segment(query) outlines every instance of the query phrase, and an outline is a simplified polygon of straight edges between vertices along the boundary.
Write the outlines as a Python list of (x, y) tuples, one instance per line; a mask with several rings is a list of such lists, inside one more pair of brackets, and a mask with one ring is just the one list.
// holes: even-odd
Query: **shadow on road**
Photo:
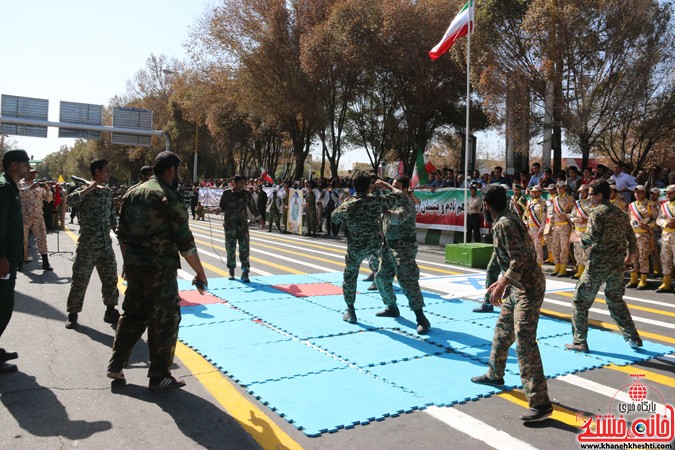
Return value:
[(118, 395), (122, 395), (157, 405), (174, 419), (175, 423), (184, 435), (193, 440), (196, 444), (205, 448), (220, 448), (259, 449), (258, 444), (244, 431), (239, 423), (225, 412), (208, 401), (185, 390), (181, 389), (166, 391), (151, 391), (147, 387), (130, 384), (124, 384), (116, 381), (111, 384), (111, 393)]
[[(107, 421), (88, 422), (83, 420), (70, 420), (65, 407), (51, 390), (38, 384), (35, 377), (18, 372), (10, 375), (3, 375), (3, 381), (11, 382), (11, 390), (7, 391), (3, 390), (0, 396), (0, 400), (4, 406), (14, 417), (19, 426), (32, 435), (45, 437), (60, 436), (72, 440), (82, 440), (100, 432), (106, 431), (112, 428), (111, 422)], [(37, 409), (36, 405), (41, 405)]]

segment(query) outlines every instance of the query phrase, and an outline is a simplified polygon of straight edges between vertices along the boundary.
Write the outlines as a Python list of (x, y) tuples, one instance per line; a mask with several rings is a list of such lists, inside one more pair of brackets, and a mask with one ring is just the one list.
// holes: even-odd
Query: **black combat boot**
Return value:
[(234, 268), (230, 268), (229, 271), (229, 280), (234, 280), (235, 278), (235, 270)]
[(42, 269), (45, 271), (52, 271), (53, 269), (49, 262), (47, 254), (43, 254), (41, 255), (43, 264), (42, 265)]
[(73, 329), (77, 328), (78, 324), (78, 314), (76, 313), (69, 313), (68, 316), (67, 320), (65, 324), (65, 328), (69, 329)]
[(352, 305), (353, 306), (349, 306), (343, 316), (343, 320), (345, 321), (353, 324), (357, 322), (357, 319), (354, 306)]
[(242, 270), (241, 281), (245, 283), (250, 283), (249, 272), (249, 270), (244, 270), (243, 272)]
[(413, 310), (416, 316), (416, 320), (418, 325), (417, 330), (417, 334), (424, 335), (428, 333), (430, 329), (430, 323), (424, 314), (421, 308), (417, 310)]
[(381, 317), (390, 317), (395, 318), (400, 316), (400, 312), (398, 307), (395, 305), (390, 305), (392, 306), (388, 306), (384, 309), (376, 313), (376, 316)]

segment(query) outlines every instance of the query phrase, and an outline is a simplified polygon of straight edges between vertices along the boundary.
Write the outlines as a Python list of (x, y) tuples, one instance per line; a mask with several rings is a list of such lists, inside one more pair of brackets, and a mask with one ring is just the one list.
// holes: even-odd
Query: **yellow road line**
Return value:
[[(675, 312), (671, 312), (632, 304), (627, 302), (628, 308), (635, 310), (643, 311), (659, 315), (663, 315), (671, 317), (675, 317)], [(567, 292), (554, 292), (554, 294), (573, 298), (574, 294)], [(606, 300), (598, 298), (595, 298), (595, 301), (606, 304)]]
[(209, 363), (197, 353), (178, 341), (176, 348), (176, 355), (186, 367), (209, 392), (241, 426), (248, 433), (265, 449), (302, 449), (302, 447), (286, 433), (253, 403), (249, 401), (233, 386), (231, 381), (216, 368)]
[[(553, 408), (554, 410), (551, 418), (558, 421), (574, 427), (578, 427), (582, 424), (577, 418), (577, 413), (558, 405), (553, 404)], [(496, 395), (499, 397), (525, 408), (529, 409), (529, 404), (523, 392), (513, 390), (515, 391), (504, 392)]]
[[(249, 256), (250, 260), (272, 267), (292, 273), (297, 274), (305, 274), (305, 272), (298, 271), (289, 267), (278, 264), (259, 258)], [(229, 274), (209, 264), (201, 263), (205, 267), (209, 266), (209, 269), (224, 276), (228, 277)], [(212, 245), (204, 241), (198, 240), (195, 239), (195, 242), (208, 246)], [(212, 246), (215, 248), (220, 250), (224, 250), (226, 248), (215, 245)]]
[(675, 378), (670, 377), (646, 370), (638, 366), (618, 366), (611, 364), (605, 367), (607, 368), (616, 371), (622, 372), (628, 374), (643, 374), (645, 379), (650, 381), (664, 385), (670, 387), (675, 388)]
[[(666, 342), (670, 344), (675, 344), (675, 338), (645, 331), (638, 330), (641, 337), (663, 342)], [(589, 325), (609, 330), (619, 330), (618, 326), (614, 324), (591, 319), (588, 320)], [(541, 313), (545, 315), (567, 320), (571, 320), (571, 315), (542, 308)]]

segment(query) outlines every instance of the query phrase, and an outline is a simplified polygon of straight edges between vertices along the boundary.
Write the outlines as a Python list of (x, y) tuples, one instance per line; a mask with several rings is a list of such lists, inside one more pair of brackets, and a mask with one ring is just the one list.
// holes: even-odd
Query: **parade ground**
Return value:
[[(481, 314), (471, 312), (483, 298), (485, 271), (446, 264), (442, 246), (421, 246), (417, 259), (431, 331), (427, 336), (417, 336), (414, 316), (401, 292), (397, 291), (401, 317), (394, 319), (374, 316), (383, 306), (378, 293), (367, 290), (368, 263), (362, 265), (356, 304), (358, 324), (343, 323), (342, 274), (346, 244), (345, 238), (305, 237), (251, 228), (251, 283), (227, 278), (222, 223), (215, 215), (204, 221), (189, 221), (210, 283), (208, 293), (201, 297), (190, 283), (194, 275), (184, 263), (179, 273), (182, 318), (173, 374), (188, 382), (184, 389), (157, 392), (147, 389), (148, 350), (144, 339), (138, 343), (125, 370), (126, 386), (105, 377), (115, 330), (103, 321), (104, 306), (100, 297), (101, 283), (94, 272), (87, 292), (78, 330), (64, 328), (78, 227), (76, 223), (48, 238), (54, 272), (43, 272), (37, 262), (28, 263), (17, 277), (15, 311), (0, 346), (19, 353), (18, 372), (0, 377), (1, 411), (0, 448), (71, 448), (376, 449), (582, 448), (578, 438), (591, 418), (608, 414), (618, 402), (641, 404), (635, 396), (637, 385), (646, 393), (640, 399), (665, 409), (675, 402), (675, 294), (654, 293), (659, 281), (650, 278), (648, 291), (627, 290), (625, 297), (645, 346), (633, 351), (623, 339), (611, 319), (601, 291), (590, 312), (589, 354), (566, 351), (563, 344), (571, 342), (570, 312), (575, 280), (547, 276), (547, 289), (538, 330), (538, 340), (554, 410), (553, 418), (526, 426), (517, 418), (527, 410), (513, 347), (506, 365), (505, 386), (498, 388), (470, 383), (470, 377), (485, 374), (497, 312)], [(36, 262), (39, 256), (34, 246), (28, 252)], [(122, 259), (114, 239), (120, 274)], [(125, 286), (120, 277), (120, 308)]]

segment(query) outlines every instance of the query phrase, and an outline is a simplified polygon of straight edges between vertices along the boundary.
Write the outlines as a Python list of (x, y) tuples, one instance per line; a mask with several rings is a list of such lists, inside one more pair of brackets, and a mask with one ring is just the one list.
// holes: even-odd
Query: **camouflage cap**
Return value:
[(547, 188), (547, 189), (551, 190), (552, 189), (556, 189), (556, 185), (554, 184), (549, 184)]
[(566, 185), (565, 181), (559, 180), (561, 181), (557, 181), (556, 186), (557, 187), (566, 187)]
[(666, 191), (668, 193), (675, 192), (675, 184), (670, 184), (672, 185), (667, 186)]
[(634, 191), (646, 191), (645, 186), (641, 185), (637, 185), (634, 189)]
[(584, 191), (588, 191), (589, 190), (589, 186), (587, 184), (583, 184), (579, 187), (578, 192)]
[(656, 187), (650, 189), (650, 193), (660, 194), (660, 189)]
[(542, 192), (542, 188), (538, 185), (533, 186), (530, 190), (532, 192), (536, 191), (541, 192)]

